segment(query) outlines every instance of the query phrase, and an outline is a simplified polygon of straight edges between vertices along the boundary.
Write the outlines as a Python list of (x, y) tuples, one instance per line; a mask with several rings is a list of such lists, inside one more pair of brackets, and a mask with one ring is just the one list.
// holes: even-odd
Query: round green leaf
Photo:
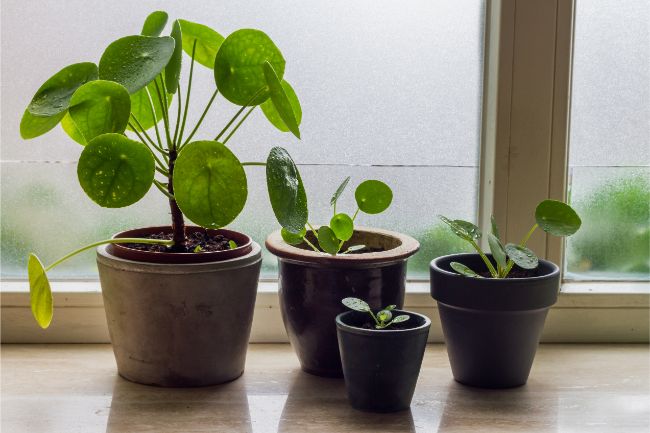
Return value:
[(282, 228), (281, 231), (281, 235), (284, 241), (287, 243), (291, 245), (295, 245), (299, 244), (303, 242), (303, 239), (306, 233), (306, 229), (303, 228), (303, 229), (300, 233), (296, 234), (292, 233), (288, 231), (284, 228)]
[(332, 217), (330, 221), (330, 227), (336, 236), (340, 240), (345, 241), (349, 240), (352, 236), (354, 231), (354, 225), (353, 221), (351, 217), (344, 213), (340, 213)]
[(158, 76), (168, 63), (174, 51), (175, 43), (173, 37), (151, 37), (135, 35), (119, 39), (110, 44), (103, 53), (99, 63), (99, 78), (103, 80), (114, 81), (121, 84), (132, 94), (144, 87)]
[(386, 322), (392, 319), (392, 313), (388, 310), (382, 310), (377, 313), (377, 319), (381, 322)]
[(393, 197), (392, 190), (383, 182), (376, 180), (366, 180), (358, 186), (355, 192), (355, 199), (360, 210), (368, 214), (377, 214), (382, 212), (390, 206)]
[(470, 277), (474, 277), (481, 278), (481, 276), (475, 272), (465, 265), (458, 262), (450, 262), (450, 267), (457, 272), (462, 275)]
[(65, 111), (68, 107), (70, 99), (77, 88), (86, 83), (97, 79), (98, 75), (98, 67), (93, 63), (85, 62), (70, 65), (62, 69), (47, 80), (38, 90), (27, 108), (30, 113), (35, 116), (55, 116)]
[(23, 114), (20, 124), (20, 134), (23, 139), (29, 139), (37, 137), (44, 134), (52, 129), (63, 119), (66, 114), (65, 110), (62, 112), (53, 116), (39, 116), (33, 115), (26, 109)]
[(130, 97), (128, 91), (121, 85), (112, 81), (94, 80), (81, 86), (73, 95), (70, 101), (69, 114), (77, 128), (87, 142), (100, 135), (113, 132), (123, 133), (130, 118)]
[(544, 231), (556, 236), (569, 236), (575, 233), (581, 227), (581, 220), (575, 211), (568, 205), (562, 202), (554, 200), (543, 200), (537, 207), (535, 213), (535, 218), (537, 223)]
[(264, 72), (269, 89), (271, 102), (276, 111), (285, 125), (296, 137), (300, 139), (299, 122), (297, 119), (294, 109), (294, 104), (291, 102), (273, 68), (269, 62), (265, 62), (264, 67)]
[(90, 141), (81, 154), (77, 169), (78, 178), (82, 188), (89, 197), (102, 207), (117, 208), (130, 205), (140, 200), (147, 192), (152, 184), (154, 176), (154, 160), (150, 150), (142, 143), (132, 140), (119, 133), (109, 133), (97, 137)]
[[(276, 108), (272, 99), (270, 98), (261, 104), (262, 111), (268, 120), (279, 130), (283, 132), (289, 132), (290, 130), (282, 119), (281, 115)], [(282, 80), (281, 85), (287, 98), (288, 98), (294, 117), (298, 126), (300, 125), (302, 118), (302, 112), (300, 103), (294, 90), (286, 80)]]
[(370, 311), (369, 305), (364, 301), (360, 299), (356, 298), (349, 297), (345, 298), (341, 301), (344, 306), (353, 310), (362, 312), (366, 312)]
[(182, 37), (180, 24), (178, 20), (176, 20), (173, 25), (171, 35), (175, 42), (174, 51), (166, 67), (164, 76), (167, 90), (170, 93), (175, 93), (179, 84), (182, 60)]
[(178, 205), (184, 214), (193, 222), (207, 228), (216, 228), (225, 226), (234, 220), (242, 210), (246, 202), (247, 196), (247, 181), (243, 166), (237, 158), (225, 145), (215, 141), (196, 141), (186, 145), (180, 153), (175, 164), (173, 184), (175, 197)]
[(159, 36), (162, 32), (167, 22), (168, 18), (168, 14), (163, 11), (154, 11), (147, 17), (144, 23), (142, 28), (141, 35), (154, 37)]
[(322, 250), (332, 255), (336, 255), (339, 250), (339, 244), (340, 242), (333, 231), (327, 226), (321, 226), (318, 231), (318, 242)]
[(30, 289), (30, 302), (33, 315), (37, 322), (43, 329), (48, 328), (51, 322), (53, 314), (53, 302), (51, 289), (44, 267), (36, 255), (32, 253), (29, 255), (28, 264), (28, 274)]
[(308, 214), (306, 193), (297, 167), (287, 151), (279, 146), (271, 149), (267, 159), (266, 168), (267, 185), (270, 201), (275, 215), (280, 225), (290, 232), (298, 234), (303, 230), (307, 222)]
[(182, 48), (190, 57), (194, 49), (194, 60), (206, 67), (213, 69), (215, 64), (215, 59), (224, 39), (222, 35), (210, 28), (204, 25), (180, 19), (179, 20), (182, 32)]
[[(130, 95), (131, 103), (131, 112), (145, 130), (149, 129), (154, 126), (154, 117), (151, 107), (152, 103), (155, 111), (155, 118), (159, 123), (163, 118), (163, 109), (159, 99), (157, 96), (154, 82), (151, 82), (145, 87)], [(168, 94), (167, 97), (167, 107), (171, 102), (174, 95)], [(151, 100), (150, 102), (149, 95), (151, 95)]]
[(75, 141), (80, 144), (84, 146), (88, 143), (87, 142), (82, 134), (77, 127), (75, 123), (71, 118), (69, 113), (66, 114), (61, 121), (62, 128), (67, 135)]
[(395, 317), (391, 323), (391, 324), (403, 322), (409, 320), (410, 316), (408, 315), (397, 315), (399, 316)]
[(271, 64), (279, 80), (284, 76), (285, 61), (279, 49), (264, 32), (252, 29), (243, 29), (234, 32), (224, 40), (216, 56), (214, 67), (215, 80), (219, 91), (225, 98), (237, 105), (258, 105), (265, 101), (269, 95), (268, 89), (258, 94), (255, 99), (251, 100), (260, 90), (268, 88), (263, 66), (267, 61)]
[(527, 248), (519, 245), (513, 244), (507, 244), (505, 247), (505, 251), (510, 259), (516, 264), (520, 267), (524, 269), (535, 269), (538, 265), (538, 259), (534, 252)]

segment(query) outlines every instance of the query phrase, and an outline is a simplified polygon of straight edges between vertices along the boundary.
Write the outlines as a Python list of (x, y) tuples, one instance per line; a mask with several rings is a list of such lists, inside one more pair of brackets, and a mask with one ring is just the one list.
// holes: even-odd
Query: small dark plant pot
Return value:
[[(251, 327), (261, 262), (261, 248), (246, 235), (222, 229), (208, 231), (214, 234), (222, 234), (236, 241), (240, 247), (232, 250), (206, 253), (168, 253), (139, 251), (116, 245), (101, 246), (97, 250), (97, 261), (108, 327), (119, 374), (130, 381), (158, 386), (179, 387), (214, 385), (236, 379), (243, 372)], [(119, 233), (116, 237), (135, 237), (170, 231), (170, 227), (151, 227)], [(186, 227), (188, 232), (205, 229), (197, 227)]]
[(431, 262), (431, 295), (437, 302), (444, 335), (454, 379), (462, 384), (487, 388), (503, 388), (521, 386), (527, 381), (549, 308), (556, 302), (559, 288), (560, 274), (558, 266), (551, 262), (540, 259), (538, 268), (532, 271), (531, 277), (499, 279), (463, 277), (452, 270), (449, 263), (456, 261), (464, 264), (477, 272), (488, 270), (478, 254), (456, 254), (437, 258)]
[(401, 329), (367, 329), (362, 327), (370, 318), (368, 314), (355, 311), (350, 311), (340, 314), (336, 318), (337, 334), (346, 386), (350, 404), (356, 409), (374, 412), (393, 412), (408, 409), (412, 400), (425, 350), (431, 322), (427, 317), (413, 312), (394, 310), (393, 315), (408, 314), (410, 318)]
[(284, 324), (293, 348), (297, 354), (303, 371), (321, 376), (339, 377), (343, 375), (337, 340), (335, 321), (336, 316), (347, 309), (340, 303), (344, 297), (356, 297), (364, 299), (372, 308), (377, 309), (393, 304), (403, 307), (407, 259), (418, 251), (419, 243), (409, 236), (385, 230), (357, 227), (352, 238), (343, 247), (343, 251), (350, 245), (365, 245), (376, 251), (335, 256), (313, 251), (306, 245), (290, 246), (283, 241), (279, 230), (268, 236), (266, 243), (267, 249), (278, 257), (280, 305)]

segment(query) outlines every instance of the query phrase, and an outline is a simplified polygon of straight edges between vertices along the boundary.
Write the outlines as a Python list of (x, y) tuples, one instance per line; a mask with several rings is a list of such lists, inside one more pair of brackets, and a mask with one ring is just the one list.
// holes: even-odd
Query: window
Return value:
[(576, 5), (569, 163), (569, 186), (570, 200), (583, 219), (583, 228), (567, 241), (566, 278), (576, 280), (641, 280), (650, 278), (650, 30), (650, 3), (644, 0), (631, 0), (623, 2), (612, 0), (579, 0)]
[[(384, 215), (361, 217), (358, 223), (396, 230), (415, 236), (422, 242), (422, 253), (411, 262), (409, 278), (428, 279), (428, 262), (434, 256), (466, 248), (437, 223), (437, 213), (475, 221), (477, 216), (480, 119), (482, 87), (484, 2), (412, 0), (406, 4), (389, 0), (321, 1), (281, 9), (274, 3), (247, 1), (208, 3), (196, 0), (163, 4), (170, 15), (206, 23), (226, 35), (239, 27), (257, 27), (269, 33), (288, 59), (286, 75), (296, 90), (303, 106), (302, 142), (276, 131), (256, 112), (230, 143), (241, 161), (263, 160), (273, 145), (285, 146), (299, 164), (307, 189), (312, 222), (329, 220), (329, 197), (345, 176), (352, 175), (352, 185), (367, 177), (385, 180), (394, 189), (394, 204)], [(2, 3), (2, 278), (24, 278), (27, 253), (36, 250), (46, 263), (81, 245), (132, 227), (169, 224), (167, 201), (153, 188), (144, 200), (126, 209), (102, 209), (89, 200), (78, 185), (75, 168), (80, 148), (59, 130), (25, 143), (19, 136), (20, 116), (38, 86), (62, 66), (81, 61), (96, 61), (101, 48), (122, 35), (138, 33), (151, 5), (145, 2), (125, 1), (92, 4), (80, 0), (37, 2), (7, 0)], [(246, 208), (231, 227), (249, 234), (259, 243), (277, 226), (268, 201), (263, 169), (254, 166), (248, 170), (249, 198)], [(97, 278), (93, 254), (85, 254), (52, 271), (52, 278)], [(194, 111), (189, 114), (190, 126), (198, 118), (214, 87), (211, 71), (198, 68), (192, 95)], [(210, 120), (203, 123), (205, 134), (213, 134), (237, 110), (230, 104), (218, 104), (208, 116), (217, 126), (209, 129)], [(274, 278), (276, 271), (276, 258), (266, 253), (262, 276)], [(353, 196), (348, 192), (338, 206), (352, 208)], [(63, 25), (75, 31), (62, 31)]]

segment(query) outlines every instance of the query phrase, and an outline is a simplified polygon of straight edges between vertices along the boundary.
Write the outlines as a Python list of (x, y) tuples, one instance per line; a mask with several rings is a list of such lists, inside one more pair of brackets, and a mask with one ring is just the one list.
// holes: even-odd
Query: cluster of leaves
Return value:
[[(539, 261), (535, 253), (524, 246), (538, 227), (550, 234), (563, 237), (572, 235), (581, 227), (581, 219), (574, 210), (567, 204), (553, 200), (544, 200), (537, 207), (535, 213), (536, 223), (519, 244), (508, 243), (504, 246), (501, 240), (495, 219), (492, 217), (491, 231), (488, 235), (488, 244), (496, 265), (493, 264), (480, 247), (477, 242), (482, 236), (482, 232), (477, 226), (469, 222), (461, 220), (452, 220), (440, 215), (440, 219), (449, 226), (454, 234), (469, 243), (478, 253), (487, 267), (492, 278), (506, 278), (515, 264), (524, 269), (536, 269)], [(449, 265), (458, 273), (465, 276), (483, 278), (479, 274), (460, 262), (453, 262)]]
[(375, 323), (375, 329), (384, 329), (393, 324), (404, 322), (409, 320), (410, 316), (404, 314), (393, 317), (392, 310), (396, 309), (396, 305), (390, 305), (382, 309), (375, 315), (369, 306), (368, 303), (358, 298), (349, 297), (343, 299), (342, 302), (346, 307), (356, 311), (369, 313)]
[[(360, 211), (369, 214), (378, 214), (386, 210), (391, 205), (393, 194), (389, 186), (378, 180), (367, 180), (358, 185), (355, 191), (355, 199), (358, 207), (352, 216), (345, 213), (337, 213), (337, 202), (349, 183), (351, 177), (347, 177), (339, 186), (330, 200), (330, 205), (333, 209), (333, 215), (328, 225), (320, 226), (317, 231), (311, 224), (300, 221), (295, 225), (284, 225), (281, 231), (282, 239), (289, 244), (296, 245), (305, 242), (315, 251), (328, 253), (334, 256), (340, 252), (345, 242), (350, 240), (354, 233), (354, 221)], [(353, 245), (346, 249), (343, 254), (349, 253), (363, 249), (366, 245)], [(318, 247), (307, 238), (307, 227), (311, 230), (317, 242)], [(305, 215), (307, 214), (305, 193), (303, 187), (300, 192), (303, 198)], [(269, 189), (269, 194), (273, 193)]]

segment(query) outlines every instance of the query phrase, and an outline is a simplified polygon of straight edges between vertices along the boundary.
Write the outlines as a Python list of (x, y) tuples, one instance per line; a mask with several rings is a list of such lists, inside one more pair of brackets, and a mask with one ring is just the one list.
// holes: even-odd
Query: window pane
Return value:
[(583, 220), (583, 228), (568, 240), (566, 259), (568, 279), (647, 279), (650, 275), (650, 26), (650, 4), (645, 0), (578, 0), (576, 7), (576, 20), (570, 141), (570, 199)]
[[(228, 144), (242, 161), (263, 161), (273, 145), (285, 146), (300, 165), (307, 188), (312, 223), (329, 221), (329, 196), (345, 176), (352, 175), (354, 185), (365, 178), (382, 179), (394, 188), (395, 204), (383, 215), (362, 217), (360, 223), (405, 232), (421, 239), (424, 251), (412, 263), (409, 276), (413, 278), (428, 278), (427, 263), (433, 256), (463, 248), (436, 224), (438, 214), (476, 220), (484, 4), (473, 0), (411, 1), (408, 6), (391, 0), (258, 2), (253, 0), (221, 2), (190, 1), (157, 3), (173, 17), (180, 17), (210, 25), (225, 35), (238, 28), (251, 27), (266, 30), (287, 58), (286, 76), (300, 97), (303, 113), (301, 142), (274, 129), (257, 109)], [(165, 201), (154, 188), (143, 201), (125, 209), (110, 210), (97, 207), (83, 193), (76, 179), (76, 163), (81, 149), (58, 129), (28, 142), (20, 140), (18, 125), (24, 108), (41, 83), (65, 64), (98, 59), (104, 46), (116, 38), (138, 32), (151, 7), (150, 3), (121, 0), (111, 2), (2, 0), (2, 276), (23, 278), (26, 253), (36, 251), (48, 263), (73, 247), (108, 236), (119, 230), (154, 224), (168, 224), (169, 213)], [(268, 203), (263, 169), (254, 166), (248, 170), (250, 192), (246, 209), (231, 226), (250, 234), (261, 244), (268, 233), (278, 227)], [(189, 126), (198, 119), (215, 86), (211, 71), (199, 66), (195, 71)], [(218, 98), (197, 138), (212, 138), (238, 108)], [(55, 270), (54, 275), (64, 278), (95, 277), (94, 257), (89, 253)], [(275, 258), (265, 255), (263, 276), (274, 277), (276, 270)], [(343, 200), (353, 213), (351, 189)], [(187, 78), (189, 63), (185, 57), (183, 78)]]

